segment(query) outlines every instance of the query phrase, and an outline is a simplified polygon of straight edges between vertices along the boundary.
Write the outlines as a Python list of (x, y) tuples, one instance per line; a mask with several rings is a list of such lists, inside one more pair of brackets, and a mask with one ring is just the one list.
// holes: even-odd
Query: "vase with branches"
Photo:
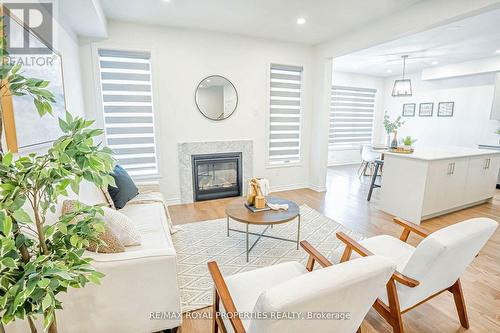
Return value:
[[(391, 148), (395, 148), (396, 145), (397, 147), (397, 131), (404, 123), (405, 122), (401, 120), (401, 116), (399, 116), (393, 121), (391, 121), (389, 116), (386, 111), (384, 115), (384, 127), (386, 131), (387, 135), (386, 146), (390, 146)], [(391, 133), (393, 137), (391, 142)]]

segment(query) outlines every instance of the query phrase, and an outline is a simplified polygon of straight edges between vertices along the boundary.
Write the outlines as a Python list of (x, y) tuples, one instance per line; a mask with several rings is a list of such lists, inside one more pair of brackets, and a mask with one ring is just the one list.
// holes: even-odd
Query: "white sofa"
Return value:
[[(104, 254), (86, 252), (85, 255), (94, 259), (93, 265), (97, 270), (106, 274), (100, 285), (88, 284), (84, 289), (72, 289), (66, 294), (60, 294), (64, 309), (57, 312), (57, 322), (60, 333), (107, 333), (111, 332), (132, 333), (154, 332), (180, 326), (181, 320), (180, 314), (181, 309), (176, 267), (176, 253), (172, 242), (165, 212), (161, 203), (127, 205), (120, 211), (131, 218), (136, 224), (142, 236), (142, 242), (140, 246), (126, 247), (126, 253)], [(100, 190), (88, 183), (82, 183), (78, 200), (86, 204), (106, 203), (106, 199)], [(19, 321), (6, 326), (7, 333), (28, 332), (27, 322)], [(55, 214), (48, 219), (53, 220), (60, 214), (62, 199)]]

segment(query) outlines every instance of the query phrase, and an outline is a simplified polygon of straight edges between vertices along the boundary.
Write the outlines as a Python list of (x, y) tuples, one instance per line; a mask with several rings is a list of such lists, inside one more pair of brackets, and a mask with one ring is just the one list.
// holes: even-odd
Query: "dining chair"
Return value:
[[(345, 262), (349, 260), (352, 254), (363, 257), (374, 255), (383, 256), (391, 260), (396, 264), (397, 268), (387, 285), (386, 290), (374, 303), (374, 307), (381, 316), (386, 319), (396, 333), (403, 333), (402, 315), (421, 304), (446, 291), (452, 292), (461, 326), (469, 329), (469, 322), (460, 279), (466, 269), (493, 234), (499, 223), (488, 218), (474, 218), (441, 229), (430, 234), (422, 227), (395, 217), (394, 222), (403, 227), (403, 231), (399, 239), (388, 235), (382, 235), (368, 238), (358, 242), (341, 232), (337, 233), (337, 237), (347, 246), (340, 261)], [(406, 242), (411, 232), (425, 238), (415, 248)]]
[[(384, 288), (395, 269), (395, 265), (389, 260), (378, 256), (373, 256), (334, 265), (306, 241), (301, 241), (301, 246), (310, 255), (306, 266), (296, 262), (287, 262), (261, 268), (229, 276), (223, 277), (216, 262), (209, 262), (208, 267), (215, 285), (212, 325), (212, 332), (258, 333), (285, 332), (290, 333), (309, 332), (322, 333), (339, 332), (348, 333), (361, 332), (360, 327), (362, 320)], [(315, 262), (319, 263), (324, 268), (313, 270)], [(292, 316), (283, 319), (283, 315)]]
[(358, 176), (360, 179), (362, 175), (367, 176), (366, 172), (368, 168), (370, 171), (370, 175), (373, 174), (373, 170), (375, 165), (375, 161), (380, 158), (380, 154), (376, 152), (374, 152), (371, 146), (372, 145), (363, 145), (361, 148), (361, 155), (362, 161), (358, 169), (357, 174), (358, 172)]

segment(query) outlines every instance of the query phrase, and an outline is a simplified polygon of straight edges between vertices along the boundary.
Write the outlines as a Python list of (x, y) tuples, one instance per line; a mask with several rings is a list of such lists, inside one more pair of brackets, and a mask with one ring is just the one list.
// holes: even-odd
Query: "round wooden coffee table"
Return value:
[[(231, 202), (227, 205), (225, 210), (227, 218), (227, 235), (229, 238), (229, 232), (232, 231), (246, 234), (246, 259), (248, 263), (249, 253), (262, 237), (297, 243), (297, 250), (299, 246), (300, 228), (300, 210), (297, 204), (288, 200), (270, 196), (266, 198), (268, 202), (279, 204), (288, 204), (288, 210), (280, 210), (278, 211), (270, 210), (258, 212), (252, 212), (245, 206), (246, 198), (239, 198)], [(268, 235), (264, 235), (268, 228), (276, 224), (280, 224), (289, 222), (296, 219), (298, 220), (297, 227), (297, 238), (294, 240)], [(246, 224), (246, 230), (244, 231), (230, 228), (229, 222), (231, 218), (235, 221)], [(265, 226), (267, 227), (260, 233), (249, 232), (249, 224)], [(249, 235), (253, 235), (258, 236), (254, 243), (249, 248)]]

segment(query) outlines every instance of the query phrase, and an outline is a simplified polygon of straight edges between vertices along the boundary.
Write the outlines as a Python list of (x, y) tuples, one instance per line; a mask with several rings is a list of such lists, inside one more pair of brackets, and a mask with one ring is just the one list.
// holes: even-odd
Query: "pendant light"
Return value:
[(395, 97), (412, 96), (412, 91), (411, 80), (409, 79), (405, 79), (405, 70), (406, 60), (408, 57), (408, 55), (404, 55), (402, 56), (403, 62), (403, 70), (402, 79), (396, 80), (395, 80), (392, 92), (392, 96)]

